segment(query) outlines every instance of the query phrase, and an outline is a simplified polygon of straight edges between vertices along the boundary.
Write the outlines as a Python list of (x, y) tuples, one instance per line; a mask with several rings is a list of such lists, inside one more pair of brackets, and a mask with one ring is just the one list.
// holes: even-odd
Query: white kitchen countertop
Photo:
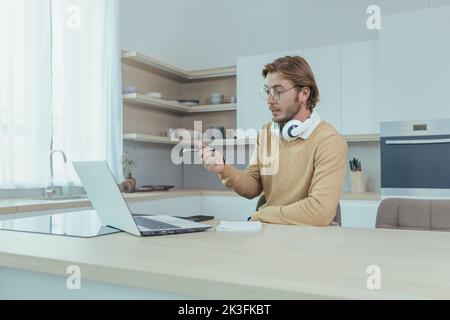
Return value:
[[(28, 199), (10, 199), (0, 200), (0, 214), (12, 214), (24, 212), (29, 212), (45, 210), (76, 208), (83, 208), (92, 206), (89, 199), (79, 199), (58, 201), (44, 200)], [(133, 193), (124, 193), (127, 202), (133, 202), (144, 201), (177, 197), (196, 196), (204, 195), (205, 196), (233, 196), (238, 197), (238, 195), (232, 191), (222, 190), (176, 190), (161, 192)], [(342, 193), (341, 200), (380, 200), (380, 193)]]
[[(0, 200), (0, 214), (11, 214), (23, 212), (29, 212), (45, 210), (91, 207), (91, 203), (89, 199), (60, 200), (61, 201), (43, 200), (39, 200), (27, 198), (19, 198), (15, 199), (10, 199)], [(234, 196), (234, 193), (229, 191), (213, 191), (191, 190), (170, 190), (172, 191), (158, 192), (149, 192), (145, 193), (141, 192), (137, 193), (125, 193), (123, 194), (127, 201), (128, 202), (144, 201), (176, 197), (207, 195), (219, 195)]]
[[(155, 237), (138, 237), (122, 233), (87, 239), (15, 232), (0, 231), (0, 267), (16, 269), (65, 277), (67, 267), (74, 264), (80, 267), (84, 279), (155, 291), (162, 291), (206, 299), (289, 299), (312, 298), (375, 299), (450, 299), (450, 256), (448, 252), (450, 233), (444, 232), (327, 227), (307, 227), (263, 224), (263, 232), (239, 233), (217, 232), (213, 229), (204, 232)], [(379, 268), (381, 290), (375, 290), (366, 287), (372, 271), (369, 267)], [(215, 227), (219, 221), (211, 221)]]

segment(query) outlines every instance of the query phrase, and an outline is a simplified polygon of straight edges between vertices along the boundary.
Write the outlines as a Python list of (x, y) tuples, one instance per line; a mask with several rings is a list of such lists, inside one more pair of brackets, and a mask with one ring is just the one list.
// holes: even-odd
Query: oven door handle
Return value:
[(424, 139), (420, 140), (387, 140), (384, 142), (388, 145), (400, 145), (419, 144), (435, 144), (446, 143), (450, 143), (450, 139)]

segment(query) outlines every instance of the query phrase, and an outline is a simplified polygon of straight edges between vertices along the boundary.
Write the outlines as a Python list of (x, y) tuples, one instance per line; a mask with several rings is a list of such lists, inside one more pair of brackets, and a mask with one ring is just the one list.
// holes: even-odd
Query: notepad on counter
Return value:
[(262, 226), (260, 221), (221, 221), (221, 223), (216, 227), (216, 231), (227, 232), (257, 232), (262, 230)]

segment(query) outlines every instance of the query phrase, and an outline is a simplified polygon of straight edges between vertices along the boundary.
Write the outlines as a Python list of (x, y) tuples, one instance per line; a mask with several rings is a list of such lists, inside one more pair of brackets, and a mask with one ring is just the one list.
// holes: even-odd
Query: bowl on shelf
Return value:
[(200, 104), (200, 101), (199, 100), (187, 99), (183, 99), (179, 100), (176, 100), (180, 103), (184, 105), (191, 106), (196, 106)]
[(215, 105), (216, 104), (222, 104), (224, 101), (224, 95), (219, 93), (212, 93), (210, 97), (211, 104)]
[(159, 99), (162, 99), (162, 94), (159, 92), (149, 92), (145, 94), (148, 97)]

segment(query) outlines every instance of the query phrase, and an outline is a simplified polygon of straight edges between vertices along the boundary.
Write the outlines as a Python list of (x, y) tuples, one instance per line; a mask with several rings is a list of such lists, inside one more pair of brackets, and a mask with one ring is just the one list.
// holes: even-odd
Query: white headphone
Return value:
[[(285, 124), (281, 132), (283, 139), (288, 142), (292, 141), (296, 139), (302, 135), (313, 126), (316, 126), (320, 121), (320, 117), (313, 111), (310, 117), (303, 122), (296, 120), (291, 120)], [(274, 134), (279, 135), (280, 131), (279, 124), (272, 121), (272, 128)]]

